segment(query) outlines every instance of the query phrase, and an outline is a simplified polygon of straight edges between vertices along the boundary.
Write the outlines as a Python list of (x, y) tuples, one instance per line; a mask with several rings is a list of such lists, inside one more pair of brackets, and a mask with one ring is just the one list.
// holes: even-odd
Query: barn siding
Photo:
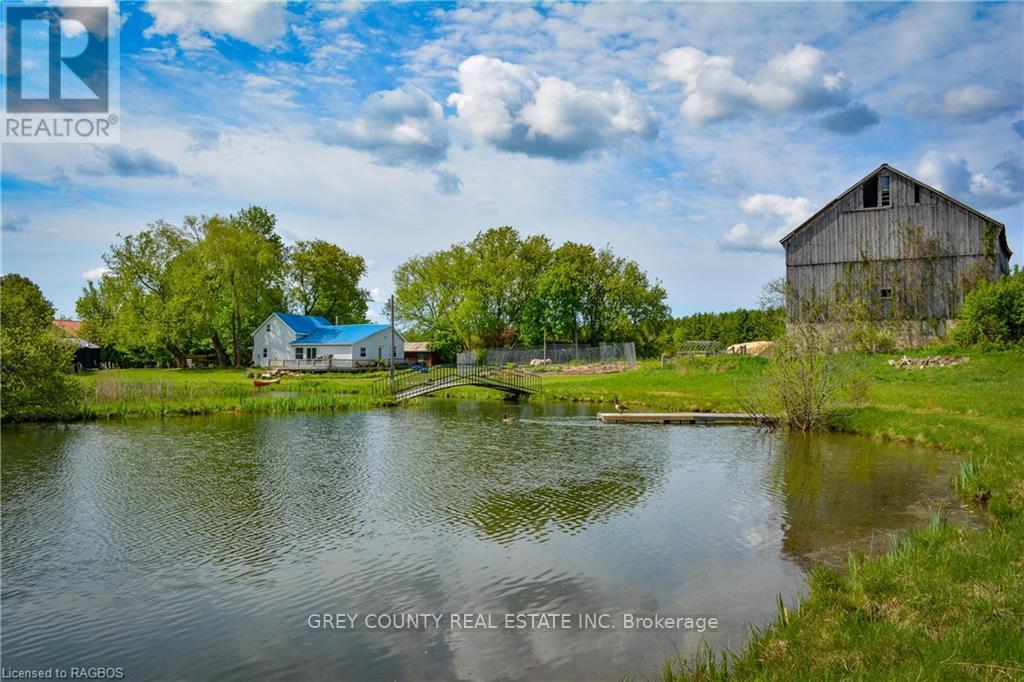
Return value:
[(966, 285), (976, 273), (983, 272), (994, 278), (1008, 271), (1009, 256), (998, 243), (991, 245), (992, 228), (986, 219), (922, 185), (919, 204), (914, 201), (915, 181), (883, 168), (878, 174), (890, 174), (891, 206), (882, 208), (864, 208), (861, 184), (845, 193), (785, 242), (788, 291), (787, 311), (790, 321), (797, 319), (802, 302), (821, 302), (831, 297), (837, 285), (849, 279), (847, 273), (891, 272), (895, 281), (879, 284), (876, 289), (900, 286), (900, 282), (935, 281), (927, 301), (918, 300), (909, 313), (917, 319), (955, 316), (963, 300)]

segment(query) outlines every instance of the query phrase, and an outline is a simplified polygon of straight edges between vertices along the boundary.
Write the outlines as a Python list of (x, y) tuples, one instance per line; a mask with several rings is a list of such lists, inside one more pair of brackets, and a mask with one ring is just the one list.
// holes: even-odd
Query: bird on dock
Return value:
[(519, 421), (519, 417), (505, 413), (502, 420), (506, 424), (511, 424), (515, 423)]
[(613, 398), (615, 410), (620, 413), (630, 410), (625, 404), (620, 402), (618, 396), (614, 396)]

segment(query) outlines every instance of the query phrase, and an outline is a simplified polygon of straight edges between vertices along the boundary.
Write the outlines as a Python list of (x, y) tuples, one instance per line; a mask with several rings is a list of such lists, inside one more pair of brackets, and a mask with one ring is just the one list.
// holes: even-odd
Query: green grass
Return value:
[[(811, 573), (808, 592), (798, 605), (781, 605), (777, 622), (752, 634), (745, 650), (716, 655), (709, 649), (694, 657), (669, 662), (661, 673), (665, 679), (1014, 679), (1024, 675), (1024, 350), (970, 353), (972, 362), (954, 368), (891, 369), (885, 356), (856, 356), (858, 370), (869, 380), (866, 401), (842, 405), (836, 428), (869, 437), (946, 449), (964, 456), (952, 485), (969, 505), (985, 505), (991, 528), (974, 532), (947, 525), (941, 517), (895, 541), (892, 551), (881, 557), (850, 556), (845, 572), (819, 566)], [(125, 370), (93, 373), (84, 377), (88, 396), (77, 417), (97, 418), (228, 412), (272, 412), (366, 408), (388, 402), (370, 393), (375, 375), (312, 375), (288, 378), (271, 389), (254, 389), (244, 372), (233, 370)], [(544, 374), (544, 400), (582, 401), (610, 405), (614, 395), (635, 409), (731, 411), (739, 409), (738, 392), (755, 383), (768, 361), (749, 357), (680, 359), (665, 367), (650, 361), (631, 372), (601, 375)], [(458, 389), (444, 395), (497, 399), (501, 394), (481, 389)]]
[(128, 369), (87, 373), (82, 377), (87, 397), (70, 418), (97, 419), (207, 414), (235, 412), (262, 412), (275, 413), (305, 411), (329, 411), (366, 408), (391, 404), (388, 398), (372, 395), (371, 386), (381, 373), (342, 375), (317, 375), (287, 376), (278, 385), (256, 388), (244, 370), (224, 369), (192, 370)]

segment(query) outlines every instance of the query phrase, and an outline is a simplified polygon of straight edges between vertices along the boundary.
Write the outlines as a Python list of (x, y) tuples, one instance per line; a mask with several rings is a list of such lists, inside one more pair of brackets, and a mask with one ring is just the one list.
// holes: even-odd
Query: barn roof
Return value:
[(353, 324), (351, 325), (332, 325), (322, 326), (308, 335), (291, 342), (291, 345), (328, 345), (351, 344), (359, 341), (381, 331), (389, 329), (389, 324)]
[(849, 193), (883, 170), (887, 170), (908, 180), (924, 187), (933, 193), (974, 214), (984, 220), (1000, 228), (999, 237), (1001, 245), (1008, 255), (1013, 255), (1007, 241), (1005, 225), (933, 187), (891, 166), (887, 163), (882, 163), (881, 165), (859, 180), (825, 205), (810, 217), (780, 240), (783, 245), (801, 230), (820, 216)]
[(53, 319), (53, 325), (59, 328), (69, 335), (78, 336), (82, 325), (82, 321), (66, 319)]

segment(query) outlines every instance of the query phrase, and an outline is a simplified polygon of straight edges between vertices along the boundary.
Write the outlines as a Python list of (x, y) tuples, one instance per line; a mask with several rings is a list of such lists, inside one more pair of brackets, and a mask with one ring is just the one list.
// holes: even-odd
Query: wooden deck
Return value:
[(709, 413), (695, 412), (673, 413), (652, 413), (628, 412), (620, 413), (599, 413), (598, 417), (603, 423), (618, 424), (680, 424), (703, 425), (730, 424), (745, 424), (754, 425), (758, 422), (753, 416), (743, 413)]

